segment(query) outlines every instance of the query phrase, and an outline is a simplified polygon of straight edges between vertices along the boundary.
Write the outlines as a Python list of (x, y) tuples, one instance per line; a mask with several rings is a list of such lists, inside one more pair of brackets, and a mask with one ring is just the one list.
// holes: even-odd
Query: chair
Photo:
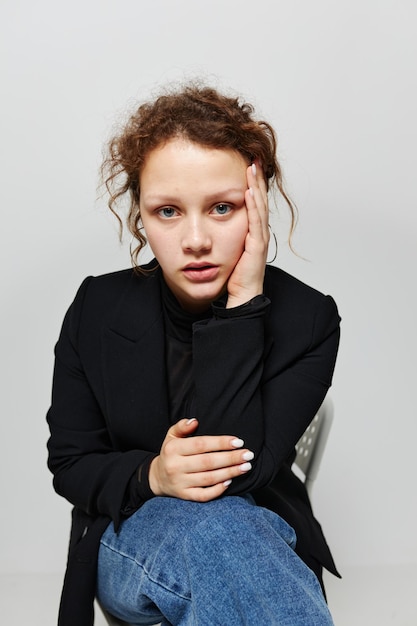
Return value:
[[(334, 408), (333, 403), (330, 397), (326, 397), (320, 408), (303, 435), (296, 445), (296, 457), (292, 467), (293, 471), (303, 480), (310, 498), (311, 497), (312, 487), (317, 477), (330, 430), (332, 425), (334, 413)], [(100, 607), (109, 626), (133, 626), (109, 614), (101, 605)]]
[(296, 457), (292, 467), (297, 476), (302, 479), (309, 495), (311, 497), (313, 485), (317, 477), (330, 430), (332, 425), (334, 414), (334, 406), (330, 397), (326, 397), (320, 408), (305, 432), (296, 445)]

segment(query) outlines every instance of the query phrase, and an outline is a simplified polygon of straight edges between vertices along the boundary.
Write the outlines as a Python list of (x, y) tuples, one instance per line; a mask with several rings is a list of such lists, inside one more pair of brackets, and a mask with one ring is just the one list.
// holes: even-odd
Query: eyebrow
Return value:
[[(218, 201), (225, 197), (236, 196), (236, 201), (239, 195), (239, 200), (243, 198), (247, 188), (238, 187), (234, 187), (217, 191), (204, 197), (205, 201), (212, 202), (216, 200)], [(150, 203), (165, 204), (175, 203), (183, 199), (178, 197), (174, 194), (151, 194), (153, 193), (147, 195), (145, 194), (141, 195), (145, 201)]]

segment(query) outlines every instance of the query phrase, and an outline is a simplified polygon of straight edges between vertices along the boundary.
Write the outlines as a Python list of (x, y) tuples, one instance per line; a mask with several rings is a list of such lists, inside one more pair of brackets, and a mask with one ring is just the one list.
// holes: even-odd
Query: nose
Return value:
[(212, 244), (211, 237), (208, 226), (203, 216), (193, 216), (185, 220), (183, 226), (182, 246), (184, 251), (195, 252), (201, 252), (209, 250)]

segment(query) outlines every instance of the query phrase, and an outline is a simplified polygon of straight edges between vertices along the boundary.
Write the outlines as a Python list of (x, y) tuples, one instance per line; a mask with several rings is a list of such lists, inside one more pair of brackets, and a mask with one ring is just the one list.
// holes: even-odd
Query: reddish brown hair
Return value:
[(132, 115), (120, 133), (111, 139), (108, 146), (108, 153), (102, 165), (102, 176), (109, 194), (109, 209), (118, 217), (121, 233), (124, 226), (116, 208), (119, 201), (128, 193), (129, 207), (126, 220), (129, 231), (138, 242), (137, 247), (131, 251), (133, 265), (137, 267), (138, 255), (147, 242), (140, 226), (140, 173), (148, 154), (157, 147), (175, 137), (180, 137), (207, 147), (221, 149), (235, 149), (250, 163), (257, 158), (261, 162), (265, 179), (269, 188), (274, 183), (289, 207), (291, 217), (290, 240), (296, 223), (297, 211), (284, 189), (281, 169), (276, 156), (277, 141), (274, 130), (267, 122), (254, 119), (254, 109), (252, 105), (222, 94), (210, 87), (191, 84), (174, 91), (162, 94), (153, 101), (142, 104)]

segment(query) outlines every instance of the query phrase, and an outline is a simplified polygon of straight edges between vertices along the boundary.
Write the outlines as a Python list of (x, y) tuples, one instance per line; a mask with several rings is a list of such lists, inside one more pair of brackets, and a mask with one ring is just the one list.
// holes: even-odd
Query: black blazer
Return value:
[[(65, 318), (56, 350), (52, 404), (47, 416), (51, 435), (48, 443), (50, 468), (54, 475), (54, 489), (74, 505), (68, 564), (60, 610), (60, 626), (87, 626), (93, 623), (93, 604), (99, 538), (111, 519), (117, 526), (152, 495), (147, 484), (136, 487), (138, 466), (146, 467), (158, 452), (170, 425), (166, 378), (164, 327), (161, 299), (161, 271), (157, 268), (142, 277), (129, 270), (84, 280)], [(295, 445), (321, 404), (331, 383), (339, 339), (339, 318), (334, 301), (278, 269), (268, 266), (266, 270), (263, 305), (236, 313), (217, 307), (213, 307), (213, 318), (195, 324), (193, 335), (193, 372), (195, 384), (195, 413), (200, 422), (198, 434), (231, 434), (242, 438), (255, 455), (251, 472), (233, 481), (226, 494), (253, 493), (257, 503), (278, 512), (297, 532), (297, 552), (320, 578), (322, 565), (337, 575), (334, 563), (319, 525), (313, 516), (304, 486), (291, 471)]]

